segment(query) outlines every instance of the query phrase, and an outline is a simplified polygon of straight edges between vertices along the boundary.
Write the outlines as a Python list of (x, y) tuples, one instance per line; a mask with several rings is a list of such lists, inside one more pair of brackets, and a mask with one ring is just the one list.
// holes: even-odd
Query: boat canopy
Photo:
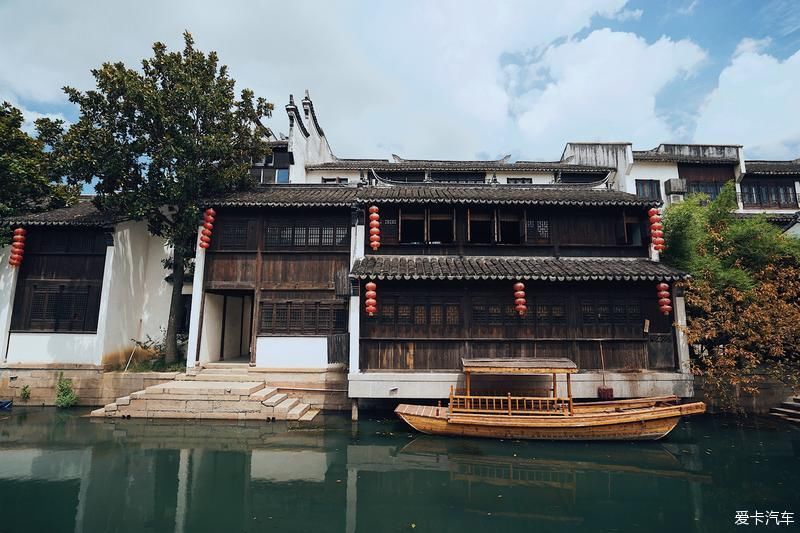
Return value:
[(559, 374), (569, 374), (576, 373), (578, 369), (576, 364), (572, 360), (565, 358), (508, 358), (504, 359), (486, 358), (462, 358), (463, 369), (465, 373), (507, 375), (505, 374), (522, 375)]

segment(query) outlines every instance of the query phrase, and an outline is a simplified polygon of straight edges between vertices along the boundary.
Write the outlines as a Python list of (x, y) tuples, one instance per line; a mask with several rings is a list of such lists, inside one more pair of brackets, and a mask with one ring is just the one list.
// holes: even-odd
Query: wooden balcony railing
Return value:
[(536, 397), (514, 396), (474, 396), (458, 395), (451, 393), (449, 407), (451, 414), (482, 414), (529, 415), (567, 415), (572, 413), (572, 402), (570, 398), (558, 397)]

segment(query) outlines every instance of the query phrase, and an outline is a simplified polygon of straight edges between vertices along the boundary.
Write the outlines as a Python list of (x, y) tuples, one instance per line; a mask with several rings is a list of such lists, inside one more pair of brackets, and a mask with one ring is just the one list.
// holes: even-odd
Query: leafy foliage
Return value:
[[(60, 144), (63, 132), (61, 121), (42, 119), (36, 121), (37, 137), (32, 137), (22, 130), (23, 118), (21, 111), (4, 101), (0, 107), (0, 181), (3, 185), (0, 189), (0, 218), (67, 205), (75, 201), (79, 192), (79, 188), (62, 183), (60, 165), (53, 149)], [(10, 233), (6, 227), (0, 234), (0, 245), (9, 242)]]
[(63, 376), (63, 372), (59, 372), (56, 385), (56, 394), (55, 405), (60, 408), (68, 408), (76, 405), (78, 399), (76, 394), (74, 391), (71, 379), (66, 378)]
[(766, 375), (795, 388), (800, 382), (800, 241), (784, 235), (763, 216), (743, 218), (733, 214), (737, 207), (734, 184), (727, 183), (716, 200), (709, 202), (705, 195), (690, 196), (686, 201), (672, 206), (665, 212), (665, 231), (668, 247), (664, 257), (665, 261), (690, 273), (693, 278), (685, 284), (688, 315), (688, 338), (693, 355), (693, 367), (696, 374), (703, 376), (705, 389), (726, 409), (735, 410), (737, 393), (756, 394)]
[(216, 52), (206, 54), (195, 49), (192, 36), (186, 31), (184, 51), (171, 53), (162, 42), (153, 44), (153, 57), (142, 61), (141, 71), (128, 68), (122, 63), (107, 63), (92, 71), (97, 89), (84, 92), (66, 86), (65, 91), (71, 101), (80, 107), (80, 119), (70, 129), (61, 144), (60, 156), (71, 178), (88, 182), (96, 179), (96, 204), (102, 210), (123, 217), (146, 221), (151, 234), (164, 238), (173, 249), (173, 290), (168, 328), (167, 356), (171, 361), (177, 354), (177, 328), (182, 310), (180, 294), (185, 268), (195, 249), (199, 210), (203, 199), (252, 185), (248, 170), (251, 161), (268, 153), (266, 136), (270, 131), (259, 122), (272, 113), (273, 105), (244, 89), (237, 100), (227, 66), (220, 66)]
[(25, 384), (21, 389), (20, 396), (23, 401), (27, 401), (29, 400), (31, 396), (31, 392), (30, 385)]

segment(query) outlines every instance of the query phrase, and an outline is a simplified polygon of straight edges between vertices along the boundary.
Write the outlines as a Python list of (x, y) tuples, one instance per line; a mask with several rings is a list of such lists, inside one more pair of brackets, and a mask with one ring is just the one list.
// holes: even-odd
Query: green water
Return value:
[(260, 531), (357, 532), (408, 531), (423, 532), (606, 531), (689, 532), (759, 530), (790, 531), (799, 525), (733, 527), (736, 510), (794, 512), (800, 521), (800, 430), (766, 418), (732, 419), (698, 416), (682, 423), (666, 440), (653, 443), (553, 443), (436, 438), (417, 435), (389, 415), (352, 423), (344, 416), (322, 416), (312, 425), (199, 423), (91, 420), (79, 417), (83, 411), (65, 413), (50, 409), (18, 409), (0, 415), (0, 533), (68, 532), (253, 532)]

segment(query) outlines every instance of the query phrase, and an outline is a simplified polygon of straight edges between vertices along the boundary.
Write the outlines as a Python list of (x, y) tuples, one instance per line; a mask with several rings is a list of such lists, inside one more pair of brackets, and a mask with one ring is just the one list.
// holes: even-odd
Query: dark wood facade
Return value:
[[(351, 235), (351, 213), (349, 209), (261, 209), (219, 210), (210, 249), (206, 252), (205, 289), (211, 293), (252, 296), (253, 302), (251, 331), (253, 336), (328, 336), (330, 358), (339, 361), (346, 359), (346, 334), (348, 329), (347, 316), (350, 288), (348, 279)], [(251, 357), (253, 361), (255, 342), (251, 346)]]
[(402, 281), (378, 281), (378, 313), (371, 318), (361, 309), (361, 341), (360, 364), (362, 370), (459, 370), (462, 357), (567, 357), (575, 361), (580, 369), (599, 369), (603, 367), (610, 370), (674, 370), (676, 366), (671, 318), (659, 314), (653, 282), (527, 282), (526, 287), (529, 312), (522, 318), (514, 310), (513, 281)]
[(62, 228), (41, 227), (30, 229), (27, 236), (24, 259), (19, 272), (12, 315), (11, 331), (90, 333), (96, 333), (103, 280), (106, 250), (110, 236), (102, 230), (91, 228)]
[[(646, 218), (642, 210), (599, 207), (570, 208), (544, 207), (532, 208), (484, 205), (469, 206), (457, 205), (434, 206), (410, 204), (379, 206), (381, 219), (381, 253), (407, 255), (506, 255), (563, 256), (645, 257), (647, 253), (648, 234)], [(365, 244), (369, 245), (367, 233)]]

